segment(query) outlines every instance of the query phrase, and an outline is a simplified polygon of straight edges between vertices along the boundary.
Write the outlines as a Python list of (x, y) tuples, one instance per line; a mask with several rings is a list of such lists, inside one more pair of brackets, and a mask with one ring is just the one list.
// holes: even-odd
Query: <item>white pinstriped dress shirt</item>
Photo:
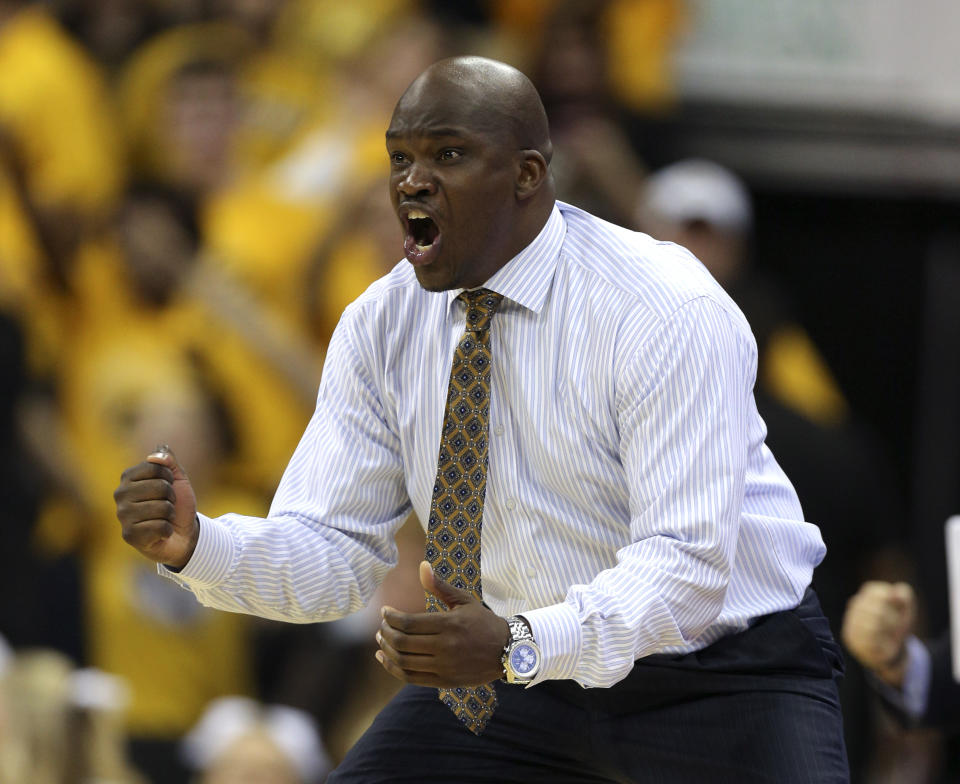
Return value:
[[(503, 616), (524, 613), (543, 652), (543, 667), (537, 679), (573, 679), (586, 686), (607, 687), (627, 676), (635, 660), (648, 654), (690, 652), (746, 626), (752, 618), (796, 606), (826, 550), (818, 528), (806, 522), (792, 486), (765, 445), (765, 428), (753, 401), (756, 343), (740, 310), (687, 250), (602, 221), (560, 201), (536, 240), (484, 284), (505, 297), (491, 327), (492, 357), (489, 469), (483, 520), (481, 562), (483, 596), (490, 609)], [(282, 480), (266, 520), (232, 515), (201, 519), (199, 544), (189, 564), (175, 578), (208, 606), (297, 622), (334, 620), (363, 606), (397, 558), (393, 535), (412, 509), (422, 522), (428, 519), (453, 350), (464, 328), (465, 312), (456, 292), (430, 293), (418, 286), (412, 267), (404, 260), (347, 308), (331, 341), (314, 414)]]

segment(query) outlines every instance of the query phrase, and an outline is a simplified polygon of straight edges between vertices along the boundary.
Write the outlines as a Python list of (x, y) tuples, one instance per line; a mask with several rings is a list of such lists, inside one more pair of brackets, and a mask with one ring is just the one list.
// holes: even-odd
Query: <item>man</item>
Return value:
[(874, 675), (880, 695), (893, 710), (909, 723), (955, 729), (960, 723), (960, 686), (953, 677), (950, 638), (949, 633), (943, 634), (928, 646), (911, 633), (917, 613), (915, 593), (909, 584), (878, 581), (867, 581), (850, 600), (843, 618), (842, 637), (851, 654)]
[(456, 58), (431, 65), (401, 96), (386, 135), (391, 166), (390, 193), (404, 232), (405, 260), (347, 309), (331, 342), (315, 414), (284, 476), (267, 519), (198, 517), (190, 483), (170, 452), (159, 451), (125, 473), (116, 495), (124, 537), (212, 606), (303, 622), (333, 619), (361, 607), (397, 558), (392, 536), (412, 507), (427, 530), (427, 558), (419, 572), (432, 612), (409, 614), (384, 607), (377, 657), (388, 671), (408, 684), (380, 715), (330, 779), (335, 782), (457, 781), (632, 782), (736, 781), (839, 782), (848, 780), (835, 683), (841, 660), (808, 582), (825, 549), (816, 527), (804, 522), (794, 491), (763, 443), (764, 430), (752, 400), (756, 346), (740, 311), (686, 250), (607, 224), (555, 199), (549, 168), (551, 149), (545, 113), (531, 82), (513, 68), (481, 58)]

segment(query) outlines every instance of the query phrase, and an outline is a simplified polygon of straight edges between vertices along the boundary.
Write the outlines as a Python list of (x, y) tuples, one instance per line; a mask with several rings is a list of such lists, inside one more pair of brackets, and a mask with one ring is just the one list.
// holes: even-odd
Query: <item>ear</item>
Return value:
[(518, 200), (526, 200), (536, 193), (549, 175), (548, 165), (543, 155), (538, 150), (522, 150), (516, 181), (516, 193)]

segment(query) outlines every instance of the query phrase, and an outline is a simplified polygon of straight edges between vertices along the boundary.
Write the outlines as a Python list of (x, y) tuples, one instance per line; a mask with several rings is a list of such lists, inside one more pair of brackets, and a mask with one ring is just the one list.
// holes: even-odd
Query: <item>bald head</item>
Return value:
[(395, 109), (393, 127), (408, 108), (415, 106), (419, 109), (443, 107), (445, 114), (480, 132), (485, 132), (508, 139), (514, 148), (536, 150), (549, 162), (552, 152), (547, 116), (538, 92), (532, 83), (522, 72), (504, 63), (482, 57), (469, 56), (445, 59), (431, 65), (413, 82), (400, 99)]

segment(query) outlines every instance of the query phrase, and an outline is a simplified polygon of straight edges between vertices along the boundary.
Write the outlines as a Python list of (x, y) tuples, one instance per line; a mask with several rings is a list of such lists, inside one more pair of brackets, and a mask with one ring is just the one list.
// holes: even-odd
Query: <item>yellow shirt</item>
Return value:
[(73, 42), (48, 13), (35, 4), (16, 15), (0, 28), (0, 122), (13, 132), (27, 161), (30, 189), (42, 202), (50, 204), (67, 202), (95, 212), (110, 204), (118, 192), (122, 178), (122, 160), (114, 113), (102, 74), (87, 55)]
[[(111, 208), (123, 179), (121, 152), (113, 110), (102, 75), (87, 55), (76, 46), (47, 12), (35, 5), (18, 12), (0, 28), (0, 124), (10, 132), (22, 163), (31, 197), (40, 207), (70, 210), (84, 221), (95, 221)], [(56, 363), (69, 322), (70, 296), (52, 283), (31, 224), (5, 167), (0, 166), (0, 306), (21, 319), (26, 333), (29, 365), (34, 372), (45, 372)]]

